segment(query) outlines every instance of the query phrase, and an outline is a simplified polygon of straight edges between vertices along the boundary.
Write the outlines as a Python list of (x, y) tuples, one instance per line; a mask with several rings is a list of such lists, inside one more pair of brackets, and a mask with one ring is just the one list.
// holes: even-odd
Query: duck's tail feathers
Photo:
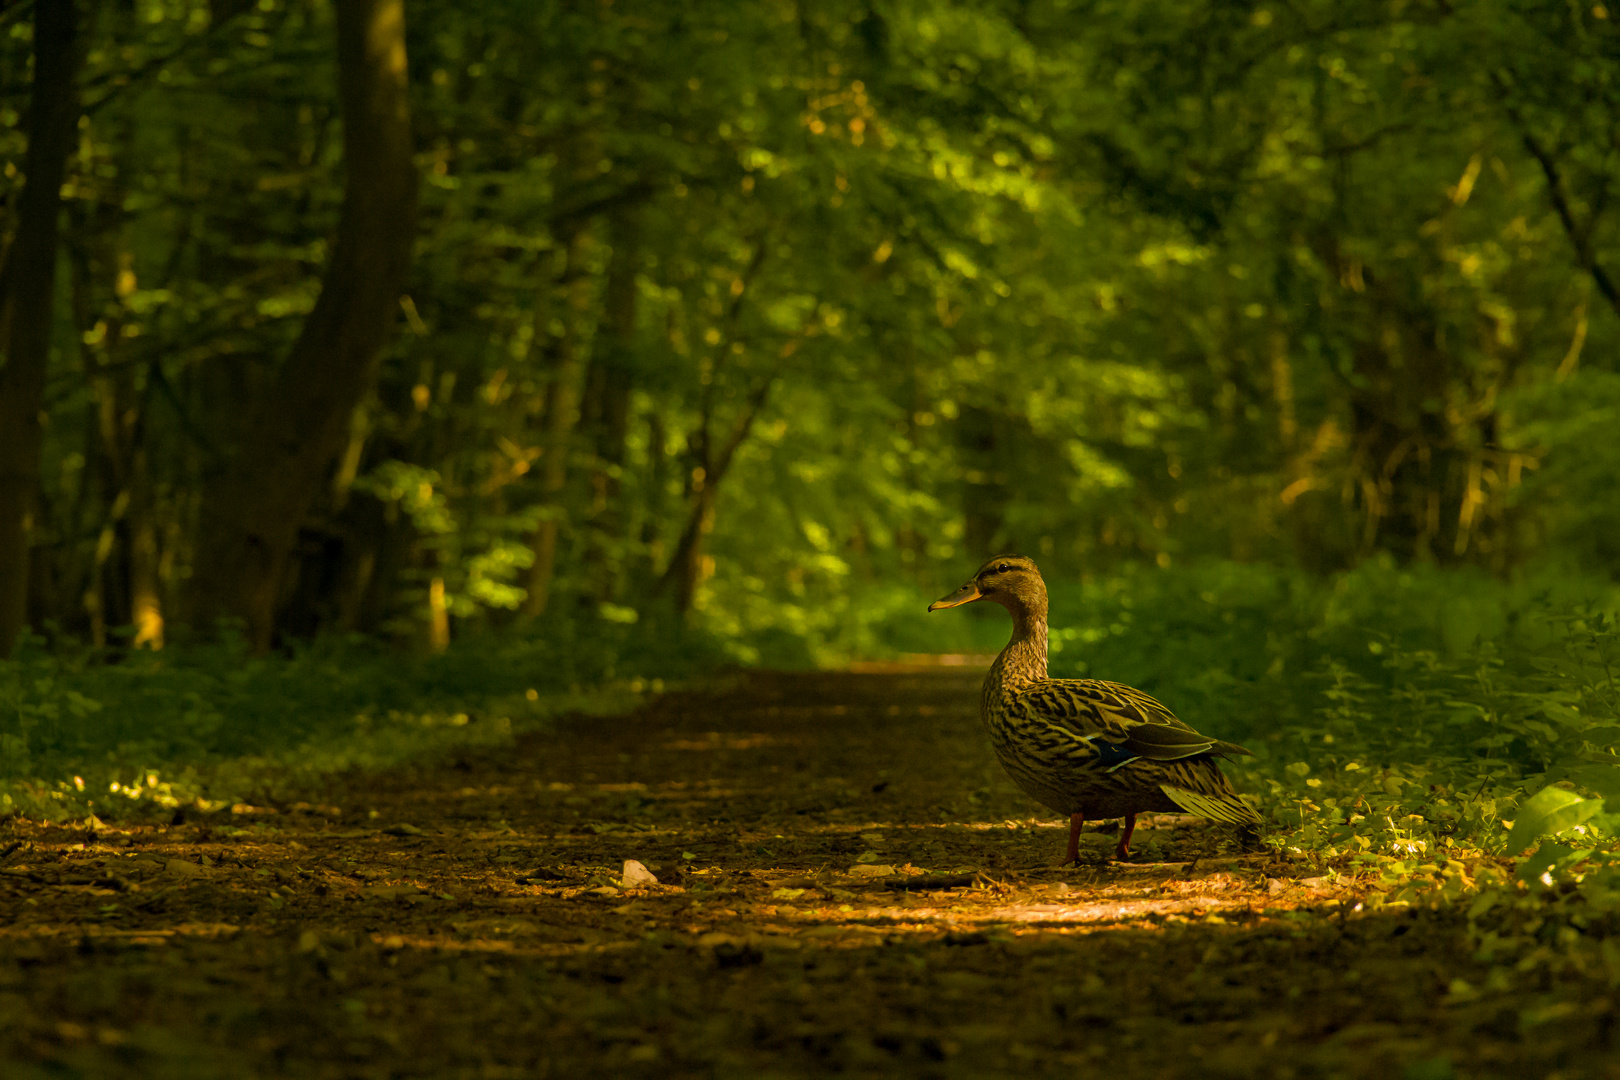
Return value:
[(1189, 814), (1208, 819), (1235, 825), (1256, 826), (1261, 825), (1261, 819), (1254, 809), (1235, 794), (1213, 796), (1166, 784), (1159, 785), (1164, 794)]

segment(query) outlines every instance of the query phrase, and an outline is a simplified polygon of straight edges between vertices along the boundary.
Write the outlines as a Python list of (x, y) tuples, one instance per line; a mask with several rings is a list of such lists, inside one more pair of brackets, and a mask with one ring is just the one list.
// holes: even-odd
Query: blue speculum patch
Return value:
[(1093, 739), (1092, 743), (1099, 753), (1099, 762), (1106, 771), (1111, 771), (1137, 759), (1140, 755), (1134, 753), (1121, 746)]

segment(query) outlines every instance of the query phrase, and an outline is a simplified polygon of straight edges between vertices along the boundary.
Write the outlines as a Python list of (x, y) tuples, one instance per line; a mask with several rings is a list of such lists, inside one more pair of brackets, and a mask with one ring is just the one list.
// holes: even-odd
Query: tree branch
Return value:
[(1588, 221), (1584, 229), (1578, 225), (1566, 193), (1562, 177), (1553, 158), (1521, 122), (1522, 142), (1541, 167), (1546, 179), (1549, 198), (1575, 250), (1578, 262), (1590, 275), (1600, 291), (1613, 309), (1620, 315), (1620, 291), (1591, 249), (1590, 238), (1596, 223), (1595, 217)]

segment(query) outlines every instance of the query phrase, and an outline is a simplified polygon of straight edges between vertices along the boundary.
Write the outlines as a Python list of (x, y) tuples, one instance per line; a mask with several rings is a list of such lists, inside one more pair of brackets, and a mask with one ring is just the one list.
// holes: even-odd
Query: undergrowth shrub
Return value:
[[(1085, 583), (1050, 582), (1051, 672), (1056, 677), (1093, 677), (1125, 682), (1154, 694), (1201, 731), (1247, 745), (1255, 754), (1226, 766), (1243, 790), (1254, 792), (1274, 824), (1273, 842), (1332, 869), (1371, 871), (1388, 887), (1374, 897), (1398, 903), (1416, 892), (1472, 889), (1477, 883), (1460, 854), (1516, 855), (1543, 834), (1563, 834), (1520, 865), (1531, 878), (1604, 873), (1619, 821), (1601, 803), (1608, 792), (1620, 803), (1619, 589), (1611, 582), (1547, 569), (1505, 582), (1474, 571), (1408, 567), (1373, 561), (1329, 581), (1263, 566), (1214, 563), (1169, 571), (1141, 568)], [(994, 653), (1007, 640), (1008, 620), (999, 609), (985, 604), (941, 633), (950, 648)], [(910, 647), (921, 615), (909, 618), (892, 639)], [(1523, 843), (1509, 842), (1508, 827), (1523, 818)]]
[(486, 635), (457, 643), (440, 655), (409, 654), (362, 638), (327, 638), (280, 655), (251, 657), (239, 640), (152, 652), (45, 648), (31, 641), (13, 661), (0, 663), (0, 810), (56, 818), (92, 811), (105, 816), (151, 805), (166, 807), (249, 800), (290, 779), (357, 766), (380, 766), (449, 746), (499, 742), (562, 711), (622, 711), (640, 694), (717, 667), (725, 658), (717, 643), (699, 634), (675, 634), (607, 621), (551, 624), (535, 634)]

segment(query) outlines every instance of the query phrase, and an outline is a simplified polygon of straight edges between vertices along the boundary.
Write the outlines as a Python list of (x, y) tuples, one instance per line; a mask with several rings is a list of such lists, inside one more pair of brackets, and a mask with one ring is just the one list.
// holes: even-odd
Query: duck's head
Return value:
[(1047, 595), (1043, 579), (1033, 560), (1021, 555), (1009, 554), (995, 557), (986, 562), (970, 580), (959, 589), (928, 606), (930, 611), (956, 607), (978, 600), (988, 600), (998, 603), (1012, 611), (1039, 609), (1044, 614)]

